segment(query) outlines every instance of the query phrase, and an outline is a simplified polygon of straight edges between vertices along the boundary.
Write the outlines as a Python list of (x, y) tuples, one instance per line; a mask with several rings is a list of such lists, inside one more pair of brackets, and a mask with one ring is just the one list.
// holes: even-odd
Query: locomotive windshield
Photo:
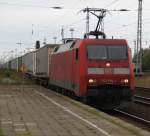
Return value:
[(88, 46), (87, 47), (88, 55), (88, 59), (94, 59), (98, 60), (96, 59), (105, 60), (122, 60), (127, 59), (127, 46), (121, 45), (113, 45), (109, 46), (97, 45), (90, 45)]

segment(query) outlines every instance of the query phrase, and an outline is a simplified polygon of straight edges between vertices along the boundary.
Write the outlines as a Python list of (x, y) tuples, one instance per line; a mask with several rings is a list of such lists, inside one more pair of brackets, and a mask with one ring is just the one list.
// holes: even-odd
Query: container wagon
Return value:
[(49, 66), (51, 61), (51, 57), (48, 56), (51, 56), (52, 51), (53, 53), (54, 48), (59, 46), (59, 44), (46, 44), (46, 45), (40, 48), (34, 52), (35, 57), (34, 62), (35, 60), (35, 73), (34, 75), (37, 80), (40, 80), (41, 84), (47, 84), (49, 79)]
[(26, 74), (30, 76), (34, 76), (35, 72), (35, 63), (34, 65), (35, 61), (35, 51), (31, 52), (30, 52), (22, 56), (22, 65), (24, 65), (27, 69), (27, 70)]

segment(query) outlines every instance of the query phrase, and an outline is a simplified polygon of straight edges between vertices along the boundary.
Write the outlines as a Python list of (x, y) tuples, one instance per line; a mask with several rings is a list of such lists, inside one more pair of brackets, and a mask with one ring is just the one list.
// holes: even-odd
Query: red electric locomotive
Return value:
[[(133, 95), (134, 87), (134, 78), (132, 60), (131, 56), (131, 52), (126, 41), (127, 40), (113, 39), (105, 39), (106, 37), (105, 33), (102, 30), (102, 21), (106, 14), (107, 10), (105, 9), (87, 8), (82, 11), (90, 13), (98, 18), (97, 26), (95, 30), (85, 34), (84, 39), (79, 39), (60, 46), (56, 48), (54, 52), (51, 56), (50, 69), (50, 81), (49, 79), (50, 84), (57, 86), (74, 93), (77, 96), (81, 97), (87, 101), (91, 99), (98, 102), (103, 109), (112, 109), (117, 107), (131, 100)], [(97, 39), (90, 39), (89, 36), (95, 36)], [(102, 36), (102, 39), (99, 39), (99, 36)]]
[(119, 106), (123, 103), (131, 100), (134, 90), (134, 79), (133, 68), (130, 49), (127, 44), (126, 40), (114, 39), (79, 39), (74, 41), (67, 43), (56, 48), (51, 56), (50, 69), (50, 84), (54, 85), (75, 93), (75, 95), (83, 98), (88, 101), (92, 99), (93, 100), (98, 101), (102, 108), (107, 109), (111, 109)]

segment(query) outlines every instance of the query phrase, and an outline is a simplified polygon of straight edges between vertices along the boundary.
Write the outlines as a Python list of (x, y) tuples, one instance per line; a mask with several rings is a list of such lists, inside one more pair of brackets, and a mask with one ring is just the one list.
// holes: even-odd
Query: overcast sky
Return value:
[[(121, 9), (123, 8), (133, 10), (129, 12), (111, 12), (106, 15), (105, 22), (105, 32), (108, 38), (110, 38), (113, 36), (116, 38), (123, 38), (127, 39), (132, 50), (134, 46), (133, 42), (136, 38), (137, 28), (137, 14), (138, 0), (0, 0), (0, 56), (6, 56), (15, 55), (15, 53), (28, 48), (33, 48), (36, 40), (41, 40), (41, 44), (45, 38), (48, 43), (54, 43), (53, 37), (56, 36), (57, 38), (57, 42), (60, 42), (61, 38), (60, 31), (63, 25), (65, 32), (65, 37), (70, 37), (71, 35), (69, 29), (74, 27), (74, 37), (78, 37), (81, 38), (85, 32), (85, 20), (86, 14), (82, 13), (77, 13), (82, 9), (86, 7), (98, 8), (117, 9)], [(149, 47), (150, 43), (150, 0), (143, 0), (143, 47)], [(90, 29), (93, 30), (96, 24), (95, 18), (91, 17)], [(48, 7), (60, 6), (64, 9), (57, 10)], [(21, 47), (16, 43), (21, 41), (23, 43)], [(33, 28), (33, 33), (31, 32)], [(14, 53), (13, 55), (12, 50)]]

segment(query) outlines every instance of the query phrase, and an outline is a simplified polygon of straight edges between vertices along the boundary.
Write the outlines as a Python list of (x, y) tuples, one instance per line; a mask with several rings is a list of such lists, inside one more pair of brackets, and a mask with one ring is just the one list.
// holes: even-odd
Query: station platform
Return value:
[(0, 136), (150, 136), (150, 132), (143, 130), (114, 117), (112, 117), (89, 106), (88, 106), (62, 95), (40, 86), (33, 85), (25, 86), (16, 85), (11, 86), (7, 85), (1, 85), (0, 88)]

